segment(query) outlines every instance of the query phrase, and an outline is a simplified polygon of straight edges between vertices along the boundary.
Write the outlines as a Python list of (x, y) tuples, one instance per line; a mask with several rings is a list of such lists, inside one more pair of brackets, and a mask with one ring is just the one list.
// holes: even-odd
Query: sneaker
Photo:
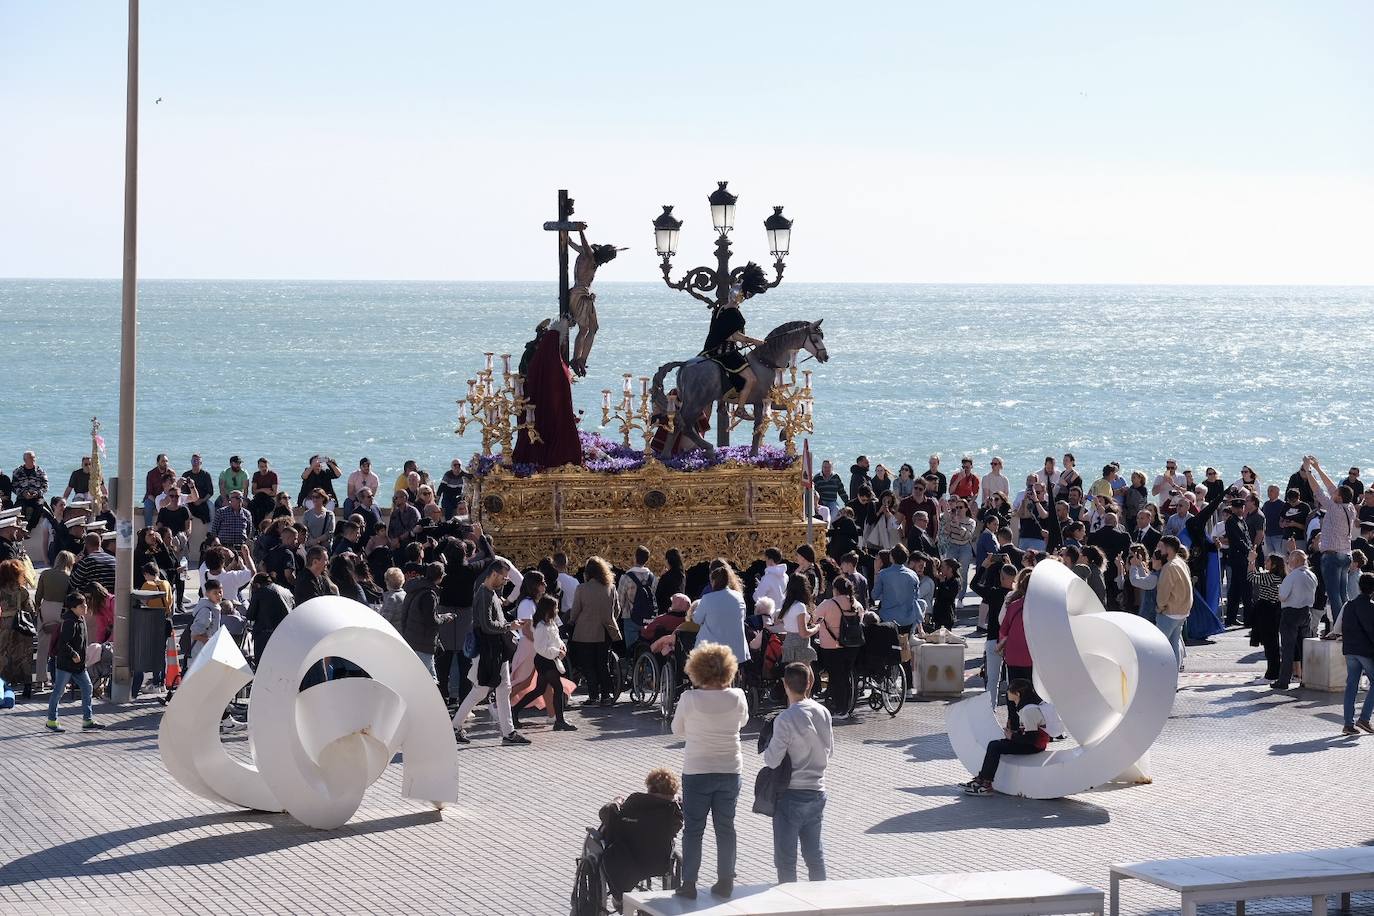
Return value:
[(566, 722), (562, 722), (560, 723), (555, 721), (552, 730), (555, 731), (574, 731), (578, 730), (576, 726)]
[(989, 796), (995, 793), (992, 787), (980, 781), (976, 780), (970, 785), (964, 787), (964, 794), (971, 796)]
[(466, 734), (465, 730), (458, 728), (454, 730), (455, 741), (460, 744), (471, 744), (471, 739)]
[(1351, 736), (1361, 734), (1354, 726), (1347, 725), (1342, 728), (1341, 735), (1344, 736)]
[(106, 726), (91, 719), (83, 720), (83, 730), (102, 730)]
[(49, 730), (54, 732), (61, 733), (65, 732), (67, 730), (62, 726), (61, 726), (57, 720), (48, 720), (45, 727)]
[(1286, 691), (1291, 689), (1290, 684), (1284, 683), (1276, 682), (1270, 684), (1270, 689), (1278, 691)]
[(1370, 721), (1361, 719), (1356, 722), (1356, 727), (1365, 733), (1374, 734), (1374, 726), (1371, 725)]
[(987, 635), (987, 629), (983, 627), (977, 627), (973, 630), (972, 635), (976, 637), (983, 637)]
[(527, 745), (532, 744), (530, 740), (514, 731), (502, 738), (502, 745)]
[(221, 720), (219, 728), (221, 734), (230, 734), (240, 732), (247, 728), (247, 724), (235, 719), (231, 716)]
[(733, 879), (721, 879), (714, 884), (710, 889), (710, 893), (714, 896), (724, 898), (730, 898), (733, 892)]
[(979, 783), (979, 779), (975, 776), (973, 779), (957, 784), (957, 787), (961, 789), (967, 789)]
[(683, 884), (674, 890), (674, 896), (694, 901), (697, 897), (697, 891), (695, 885)]

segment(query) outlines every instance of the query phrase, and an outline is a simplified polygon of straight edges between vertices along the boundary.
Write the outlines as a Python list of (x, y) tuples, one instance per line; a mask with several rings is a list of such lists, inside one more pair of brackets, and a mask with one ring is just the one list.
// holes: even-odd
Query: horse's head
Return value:
[(821, 328), (822, 319), (810, 324), (806, 338), (803, 344), (803, 348), (814, 356), (820, 364), (828, 361), (828, 353), (825, 346), (823, 332)]

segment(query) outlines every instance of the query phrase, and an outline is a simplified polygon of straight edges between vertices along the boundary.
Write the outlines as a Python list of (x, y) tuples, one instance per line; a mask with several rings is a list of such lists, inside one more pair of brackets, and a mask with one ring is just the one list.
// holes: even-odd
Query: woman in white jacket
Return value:
[(562, 683), (563, 659), (566, 655), (566, 646), (559, 633), (559, 601), (546, 593), (538, 599), (534, 616), (533, 634), (534, 652), (534, 666), (538, 679), (536, 684), (512, 709), (512, 719), (514, 727), (519, 727), (519, 714), (523, 708), (537, 699), (551, 694), (553, 698), (554, 731), (573, 731), (577, 728), (564, 720), (565, 697)]

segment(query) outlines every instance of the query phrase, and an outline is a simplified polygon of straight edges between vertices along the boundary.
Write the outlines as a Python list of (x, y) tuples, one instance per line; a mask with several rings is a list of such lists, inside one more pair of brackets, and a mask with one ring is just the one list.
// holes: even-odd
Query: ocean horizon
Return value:
[[(1167, 455), (1197, 469), (1217, 465), (1229, 482), (1249, 463), (1265, 481), (1288, 477), (1305, 453), (1315, 453), (1333, 470), (1374, 466), (1374, 446), (1362, 428), (1360, 391), (1374, 345), (1360, 330), (1374, 314), (1374, 287), (990, 284), (784, 283), (745, 304), (750, 333), (760, 336), (786, 320), (823, 318), (830, 363), (812, 363), (817, 412), (811, 451), (845, 469), (860, 451), (892, 467), (940, 453), (948, 473), (962, 453), (973, 455), (981, 473), (993, 453), (1002, 456), (1013, 482), (1039, 466), (1045, 455), (1073, 451), (1086, 478), (1110, 459), (1155, 474)], [(489, 281), (169, 280), (140, 280), (137, 464), (140, 476), (163, 451), (180, 471), (197, 450), (216, 474), (233, 454), (268, 457), (288, 481), (314, 453), (331, 454), (348, 470), (365, 454), (384, 478), (412, 457), (437, 476), (452, 457), (469, 458), (481, 445), (476, 432), (455, 436), (456, 403), (488, 351), (518, 355), (539, 321), (557, 313), (553, 282)], [(26, 448), (36, 450), (56, 493), (89, 447), (90, 417), (102, 418), (110, 473), (117, 445), (120, 284), (118, 280), (0, 279), (0, 314), (7, 316), (0, 354), (11, 371), (11, 395), (0, 406), (0, 467), (13, 468)], [(651, 376), (660, 364), (697, 353), (709, 318), (705, 305), (660, 283), (623, 281), (597, 284), (600, 325), (588, 377), (574, 386), (574, 404), (585, 412), (581, 427), (617, 437), (614, 427), (600, 428), (601, 389), (620, 392), (622, 372)]]

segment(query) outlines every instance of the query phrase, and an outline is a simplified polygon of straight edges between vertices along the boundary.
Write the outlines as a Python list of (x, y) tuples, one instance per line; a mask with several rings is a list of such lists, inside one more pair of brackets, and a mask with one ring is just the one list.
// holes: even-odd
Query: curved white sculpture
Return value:
[[(1024, 610), (1026, 636), (1033, 659), (1036, 691), (1052, 703), (1077, 745), (1029, 756), (1003, 756), (993, 786), (1004, 793), (1044, 799), (1074, 794), (1111, 781), (1149, 781), (1149, 750), (1169, 717), (1177, 687), (1178, 670), (1170, 644), (1156, 626), (1130, 613), (1106, 612), (1087, 584), (1059, 561), (1041, 561), (1032, 572)], [(988, 742), (1004, 736), (986, 695), (978, 695), (949, 706), (946, 716), (947, 728), (955, 753), (972, 774), (980, 770)]]
[[(294, 609), (275, 631), (255, 675), (226, 631), (219, 629), (190, 665), (183, 684), (166, 711), (159, 732), (159, 749), (170, 775), (187, 790), (209, 799), (256, 810), (286, 811), (309, 826), (327, 830), (345, 824), (358, 809), (365, 789), (379, 777), (398, 750), (404, 753), (402, 795), (441, 806), (458, 798), (457, 748), (445, 706), (428, 672), (394, 628), (376, 613), (348, 599), (330, 596), (313, 599)], [(223, 708), (250, 679), (254, 684), (248, 733), (255, 765), (247, 765), (227, 755), (217, 731)], [(330, 681), (301, 692), (298, 687), (307, 670), (324, 656), (344, 657), (364, 668), (371, 677)]]

